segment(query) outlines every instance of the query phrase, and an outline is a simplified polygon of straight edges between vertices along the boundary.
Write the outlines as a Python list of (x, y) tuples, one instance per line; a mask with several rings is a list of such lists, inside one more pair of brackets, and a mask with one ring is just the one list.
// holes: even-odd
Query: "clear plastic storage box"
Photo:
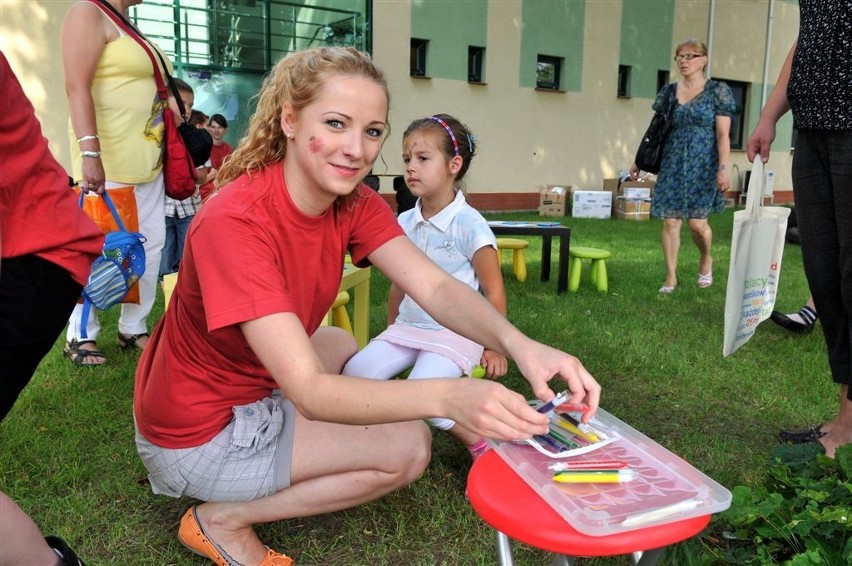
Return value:
[[(602, 536), (719, 512), (729, 508), (732, 497), (730, 491), (657, 443), (600, 408), (591, 423), (618, 434), (618, 439), (595, 450), (564, 460), (557, 460), (541, 453), (525, 443), (494, 442), (495, 450), (526, 482), (576, 530), (589, 535)], [(600, 460), (616, 460), (626, 462), (635, 474), (631, 481), (623, 483), (583, 483), (565, 484), (553, 482), (554, 470), (548, 467), (559, 461), (581, 462)]]

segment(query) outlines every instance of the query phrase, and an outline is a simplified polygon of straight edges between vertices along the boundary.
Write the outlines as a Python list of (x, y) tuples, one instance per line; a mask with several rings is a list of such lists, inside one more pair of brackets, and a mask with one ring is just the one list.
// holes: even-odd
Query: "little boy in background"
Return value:
[[(164, 275), (177, 272), (182, 256), (186, 234), (191, 221), (202, 204), (198, 188), (188, 199), (176, 200), (166, 196), (164, 210), (165, 215), (166, 233), (159, 272), (160, 280)], [(188, 122), (194, 117), (196, 121), (202, 116), (206, 118), (205, 114), (193, 110), (194, 94), (192, 87), (184, 81), (178, 78), (173, 78), (186, 113), (185, 117)], [(197, 185), (205, 184), (207, 178), (207, 173), (212, 165), (209, 160), (202, 166), (197, 168)], [(169, 107), (174, 114), (177, 123), (183, 122), (184, 118), (180, 113), (177, 102), (173, 97), (169, 97)]]

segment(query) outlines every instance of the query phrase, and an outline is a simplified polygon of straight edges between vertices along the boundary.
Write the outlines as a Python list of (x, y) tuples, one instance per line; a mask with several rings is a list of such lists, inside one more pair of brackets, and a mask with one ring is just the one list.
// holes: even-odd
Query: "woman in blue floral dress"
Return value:
[[(712, 231), (707, 221), (710, 212), (720, 212), (725, 208), (723, 195), (730, 187), (728, 160), (730, 149), (729, 135), (731, 119), (735, 104), (731, 90), (725, 83), (704, 78), (704, 69), (707, 63), (707, 50), (705, 44), (692, 38), (677, 46), (675, 60), (683, 78), (673, 85), (667, 85), (659, 92), (653, 105), (654, 111), (665, 111), (672, 95), (677, 96), (677, 104), (674, 114), (674, 126), (664, 149), (661, 167), (653, 194), (651, 214), (663, 219), (662, 245), (666, 267), (666, 277), (659, 293), (671, 293), (677, 285), (677, 263), (682, 222), (686, 219), (694, 241), (700, 252), (697, 285), (703, 289), (712, 285)], [(634, 162), (630, 172), (632, 177), (637, 179), (639, 171)]]

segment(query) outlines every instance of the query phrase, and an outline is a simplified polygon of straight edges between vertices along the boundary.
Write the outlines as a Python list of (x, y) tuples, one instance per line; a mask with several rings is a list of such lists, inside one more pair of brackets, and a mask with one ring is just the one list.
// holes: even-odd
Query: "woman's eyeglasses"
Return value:
[(683, 54), (679, 54), (674, 57), (674, 60), (679, 62), (683, 60), (690, 61), (695, 58), (699, 57), (703, 57), (705, 55), (693, 53), (685, 53)]

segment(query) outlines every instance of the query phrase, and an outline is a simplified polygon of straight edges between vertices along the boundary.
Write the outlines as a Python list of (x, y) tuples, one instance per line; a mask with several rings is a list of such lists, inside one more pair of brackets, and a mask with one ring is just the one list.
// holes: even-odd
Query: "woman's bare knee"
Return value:
[(414, 481), (423, 473), (431, 458), (431, 443), (432, 437), (431, 432), (427, 425), (421, 421), (395, 424), (391, 426), (400, 427), (398, 439), (393, 443), (388, 458), (395, 470), (394, 474), (397, 478), (399, 486), (407, 485)]
[(349, 332), (337, 327), (324, 326), (319, 328), (311, 337), (311, 341), (323, 365), (325, 371), (332, 373), (339, 373), (347, 361), (356, 353), (358, 348), (356, 340)]

